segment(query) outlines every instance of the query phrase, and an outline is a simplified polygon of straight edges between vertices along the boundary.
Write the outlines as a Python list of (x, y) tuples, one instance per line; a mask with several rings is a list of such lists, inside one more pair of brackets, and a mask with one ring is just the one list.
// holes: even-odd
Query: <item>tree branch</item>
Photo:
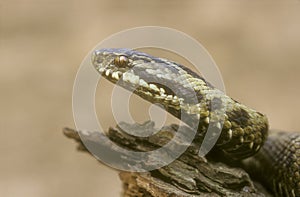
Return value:
[[(271, 196), (259, 185), (259, 191), (251, 180), (246, 172), (240, 168), (229, 167), (223, 163), (210, 160), (198, 156), (199, 145), (204, 136), (197, 136), (194, 141), (181, 156), (168, 165), (152, 171), (141, 173), (120, 171), (120, 179), (122, 180), (124, 188), (123, 197), (142, 196), (158, 197), (170, 196), (180, 196), (184, 197), (197, 196)], [(171, 140), (176, 133), (178, 126), (174, 125), (164, 127), (161, 131), (149, 137), (137, 137), (127, 134), (124, 130), (136, 133), (142, 130), (151, 132), (154, 128), (154, 122), (147, 122), (141, 125), (121, 123), (115, 128), (110, 128), (106, 135), (108, 138), (120, 147), (124, 148), (128, 150), (143, 152), (151, 151), (163, 146)], [(103, 149), (111, 149), (112, 147), (108, 144), (103, 142), (104, 134), (97, 132), (86, 132), (76, 131), (72, 129), (66, 128), (63, 131), (66, 136), (75, 140), (78, 142), (78, 150), (87, 151), (80, 137), (84, 136), (85, 142), (92, 143), (96, 148)], [(134, 159), (125, 153), (121, 155), (123, 160), (133, 165), (138, 164), (144, 167), (149, 167), (155, 162), (161, 162), (161, 154), (156, 157), (147, 157), (138, 159)], [(183, 126), (184, 134), (192, 133), (188, 127)], [(118, 161), (119, 157), (114, 159), (110, 154), (110, 162)], [(178, 146), (182, 146), (182, 142), (176, 142)], [(119, 152), (116, 148), (114, 151)]]

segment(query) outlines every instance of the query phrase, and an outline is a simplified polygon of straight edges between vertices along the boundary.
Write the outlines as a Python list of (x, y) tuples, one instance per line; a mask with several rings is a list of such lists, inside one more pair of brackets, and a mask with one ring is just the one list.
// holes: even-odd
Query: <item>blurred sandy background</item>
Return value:
[[(227, 92), (232, 97), (268, 115), (272, 128), (282, 128), (286, 130), (300, 130), (299, 117), (300, 105), (299, 101), (300, 89), (300, 0), (276, 1), (198, 1), (156, 0), (142, 1), (138, 0), (124, 1), (57, 1), (15, 1), (1, 0), (0, 5), (0, 78), (1, 96), (0, 124), (1, 128), (0, 149), (0, 196), (120, 196), (121, 186), (116, 173), (107, 167), (99, 165), (97, 161), (86, 154), (78, 153), (75, 149), (75, 143), (65, 138), (61, 131), (64, 126), (74, 127), (71, 104), (72, 86), (78, 68), (85, 55), (99, 42), (113, 33), (132, 27), (147, 25), (165, 26), (177, 29), (191, 35), (204, 45), (216, 61), (223, 76)], [(107, 125), (111, 124), (111, 118), (103, 113), (98, 116)], [(102, 90), (99, 98), (109, 100), (109, 95)]]

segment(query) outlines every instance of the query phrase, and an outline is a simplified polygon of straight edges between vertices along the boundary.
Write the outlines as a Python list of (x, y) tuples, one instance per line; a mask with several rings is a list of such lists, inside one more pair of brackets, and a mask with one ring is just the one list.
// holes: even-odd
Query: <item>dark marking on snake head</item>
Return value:
[(216, 110), (221, 109), (225, 107), (223, 104), (222, 100), (220, 98), (216, 97), (214, 97), (210, 102), (210, 104), (209, 109), (212, 110)]
[(247, 111), (246, 111), (242, 108), (237, 108), (232, 111), (228, 112), (228, 114), (227, 114), (229, 119), (233, 120), (235, 122), (239, 125), (248, 125), (248, 122), (250, 118), (250, 116)]

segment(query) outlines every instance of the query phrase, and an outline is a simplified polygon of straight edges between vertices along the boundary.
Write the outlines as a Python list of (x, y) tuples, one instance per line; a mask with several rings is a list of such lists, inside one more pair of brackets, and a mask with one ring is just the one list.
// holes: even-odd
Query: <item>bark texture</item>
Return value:
[[(224, 163), (213, 160), (207, 160), (206, 158), (198, 156), (199, 145), (204, 136), (197, 136), (192, 144), (187, 144), (186, 151), (174, 161), (167, 165), (158, 169), (147, 172), (131, 172), (121, 171), (119, 175), (124, 187), (123, 196), (128, 197), (138, 196), (151, 197), (180, 196), (184, 197), (197, 196), (271, 196), (263, 188), (252, 181), (249, 176), (243, 169), (236, 167), (230, 167)], [(155, 163), (161, 163), (162, 155), (152, 156), (150, 157), (146, 155), (142, 158), (135, 158), (124, 152), (120, 153), (119, 148), (134, 151), (145, 152), (154, 150), (165, 145), (175, 136), (178, 129), (178, 125), (174, 125), (166, 126), (157, 133), (148, 137), (136, 137), (132, 135), (128, 135), (124, 130), (129, 131), (132, 133), (137, 133), (142, 130), (151, 133), (154, 129), (154, 125), (151, 121), (143, 124), (132, 124), (121, 123), (115, 128), (110, 128), (106, 134), (95, 132), (77, 131), (66, 127), (63, 131), (67, 137), (74, 139), (78, 142), (78, 150), (87, 151), (85, 145), (98, 149), (107, 150), (113, 149), (117, 154), (106, 155), (115, 166), (122, 165), (118, 163), (120, 158), (125, 163), (133, 166), (137, 165), (146, 169)], [(178, 142), (174, 142), (178, 146), (185, 146), (184, 142), (187, 135), (193, 132), (187, 127), (181, 126), (186, 136), (180, 136)], [(110, 143), (105, 140), (106, 136), (113, 142), (118, 145), (118, 148), (112, 147)], [(163, 157), (171, 157), (172, 151), (165, 151)]]

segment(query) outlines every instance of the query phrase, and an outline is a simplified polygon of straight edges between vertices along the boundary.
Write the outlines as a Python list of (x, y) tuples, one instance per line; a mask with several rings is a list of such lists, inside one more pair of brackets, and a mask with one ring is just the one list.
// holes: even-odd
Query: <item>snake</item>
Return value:
[(123, 48), (104, 48), (93, 51), (91, 58), (92, 65), (104, 78), (115, 84), (133, 92), (140, 97), (154, 104), (158, 104), (171, 114), (177, 118), (188, 117), (182, 121), (193, 128), (197, 128), (199, 133), (205, 135), (210, 126), (220, 131), (214, 147), (222, 152), (226, 157), (235, 161), (242, 161), (246, 169), (253, 172), (266, 187), (273, 192), (275, 196), (300, 196), (300, 134), (296, 132), (277, 132), (269, 131), (269, 124), (266, 115), (248, 107), (233, 99), (207, 81), (200, 75), (183, 65), (167, 59), (153, 56), (146, 53), (131, 49)]

